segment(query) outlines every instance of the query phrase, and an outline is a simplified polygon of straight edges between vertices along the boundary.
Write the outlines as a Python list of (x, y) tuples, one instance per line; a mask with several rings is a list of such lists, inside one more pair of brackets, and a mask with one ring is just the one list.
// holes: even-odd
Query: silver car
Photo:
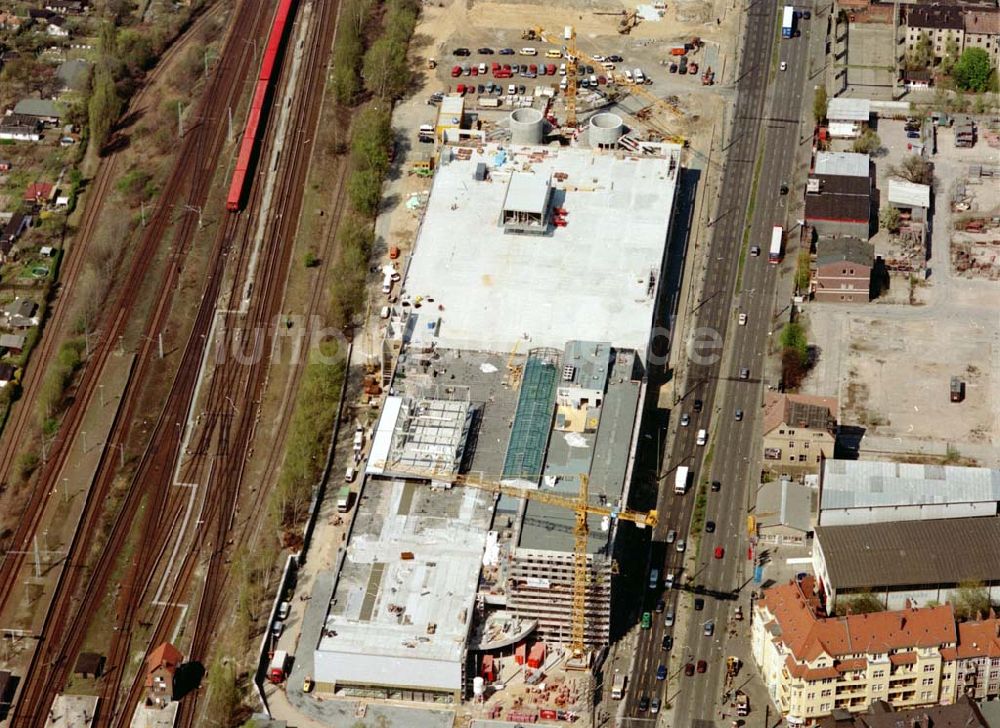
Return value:
[(684, 539), (677, 540), (676, 547), (675, 547), (677, 552), (685, 552), (686, 544)]
[(707, 636), (712, 636), (714, 633), (714, 621), (711, 620), (704, 623), (703, 635)]
[(667, 534), (666, 541), (667, 544), (671, 544), (675, 542), (677, 534), (675, 529), (670, 529)]

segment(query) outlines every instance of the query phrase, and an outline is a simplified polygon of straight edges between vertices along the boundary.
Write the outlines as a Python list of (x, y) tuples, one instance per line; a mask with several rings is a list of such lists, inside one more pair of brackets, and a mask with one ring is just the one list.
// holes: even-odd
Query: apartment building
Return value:
[(838, 405), (836, 397), (822, 397), (807, 395), (766, 392), (764, 407), (763, 450), (765, 467), (780, 474), (795, 475), (806, 473), (818, 473), (823, 458), (832, 458), (837, 437), (837, 423)]
[(1000, 66), (1000, 9), (993, 7), (974, 8), (957, 5), (927, 4), (908, 8), (906, 20), (907, 27), (906, 44), (908, 53), (914, 51), (924, 34), (929, 38), (935, 62), (946, 57), (950, 44), (958, 54), (969, 47), (978, 47), (986, 50), (994, 67)]
[(947, 53), (950, 43), (960, 53), (964, 39), (964, 23), (963, 10), (960, 6), (931, 4), (932, 5), (918, 5), (907, 10), (907, 27), (906, 38), (907, 52), (913, 52), (924, 35), (929, 38), (934, 59), (939, 62)]
[(855, 713), (864, 712), (873, 701), (885, 701), (898, 709), (954, 703), (960, 696), (978, 694), (968, 686), (983, 684), (981, 693), (987, 696), (1000, 680), (1000, 662), (992, 684), (993, 653), (1000, 659), (1000, 644), (997, 639), (1000, 620), (992, 619), (970, 624), (972, 628), (957, 625), (951, 604), (841, 617), (824, 617), (815, 595), (816, 583), (812, 577), (767, 589), (752, 610), (752, 652), (773, 701), (791, 726), (806, 725), (839, 710)]
[(983, 48), (989, 54), (991, 66), (995, 68), (1000, 67), (1000, 9), (992, 8), (993, 9), (966, 10), (964, 20), (964, 40), (963, 49), (973, 47)]

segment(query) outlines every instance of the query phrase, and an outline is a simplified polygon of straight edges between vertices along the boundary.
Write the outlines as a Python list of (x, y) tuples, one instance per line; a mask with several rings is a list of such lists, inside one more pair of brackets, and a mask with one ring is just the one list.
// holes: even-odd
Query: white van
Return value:
[(484, 77), (487, 73), (487, 66), (484, 62), (478, 63), (478, 74)]
[(347, 484), (353, 482), (356, 476), (356, 471), (354, 467), (348, 467), (345, 472), (344, 480)]
[(520, 50), (520, 55), (525, 56), (537, 56), (537, 49), (532, 47), (525, 47)]
[(627, 83), (633, 83), (634, 81), (633, 75), (631, 71), (627, 69), (624, 72)]
[(696, 441), (697, 446), (705, 446), (707, 442), (707, 433), (706, 429), (699, 429), (697, 434)]
[(633, 72), (634, 78), (636, 84), (645, 84), (645, 76), (640, 68), (635, 68)]
[(382, 306), (380, 313), (380, 319), (386, 319), (390, 318), (391, 312), (391, 308), (388, 306)]
[(566, 76), (567, 72), (566, 63), (561, 63), (559, 67), (559, 71), (558, 72), (560, 76)]
[(596, 88), (598, 85), (598, 80), (596, 75), (592, 73), (589, 77), (589, 82), (591, 87)]
[(509, 84), (507, 90), (507, 94), (512, 96), (517, 94), (517, 88), (515, 84)]

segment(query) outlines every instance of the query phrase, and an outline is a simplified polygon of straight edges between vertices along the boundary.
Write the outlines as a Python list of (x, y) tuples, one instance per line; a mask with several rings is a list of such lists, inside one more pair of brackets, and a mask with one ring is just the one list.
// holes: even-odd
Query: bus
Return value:
[(795, 12), (793, 6), (787, 5), (783, 7), (782, 26), (782, 38), (792, 38), (794, 34)]
[(783, 229), (781, 226), (773, 226), (771, 241), (768, 256), (768, 262), (772, 264), (776, 264), (780, 262), (782, 257)]

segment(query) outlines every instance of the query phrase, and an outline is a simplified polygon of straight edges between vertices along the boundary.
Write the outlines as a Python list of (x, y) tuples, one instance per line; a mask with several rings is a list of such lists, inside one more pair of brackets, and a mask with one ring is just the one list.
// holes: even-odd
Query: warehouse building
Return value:
[[(390, 393), (374, 428), (353, 529), (337, 572), (322, 637), (314, 652), (314, 677), (319, 693), (452, 704), (471, 692), (477, 653), (531, 637), (555, 645), (570, 641), (574, 573), (574, 512), (547, 502), (488, 493), (500, 482), (574, 499), (586, 475), (590, 503), (616, 509), (626, 501), (645, 389), (648, 343), (665, 295), (660, 285), (680, 171), (680, 146), (647, 144), (646, 155), (556, 147), (444, 147), (390, 328), (400, 336), (389, 348), (399, 353), (382, 377)], [(592, 649), (607, 643), (610, 618), (610, 583), (616, 523), (591, 516), (589, 524), (584, 638)], [(497, 623), (511, 627), (510, 638), (498, 638)]]
[(877, 461), (863, 461), (826, 459), (823, 464), (820, 480), (820, 505), (819, 524), (825, 526), (857, 525), (895, 521), (966, 518), (1000, 515), (1000, 470), (996, 469)]
[(816, 526), (813, 544), (812, 565), (816, 576), (824, 609), (829, 615), (856, 596), (872, 594), (886, 609), (898, 609), (909, 603), (916, 605), (948, 602), (962, 583), (978, 582), (983, 584), (993, 602), (1000, 601), (1000, 561), (997, 557), (997, 545), (1000, 541), (1000, 517), (886, 522), (852, 526)]

